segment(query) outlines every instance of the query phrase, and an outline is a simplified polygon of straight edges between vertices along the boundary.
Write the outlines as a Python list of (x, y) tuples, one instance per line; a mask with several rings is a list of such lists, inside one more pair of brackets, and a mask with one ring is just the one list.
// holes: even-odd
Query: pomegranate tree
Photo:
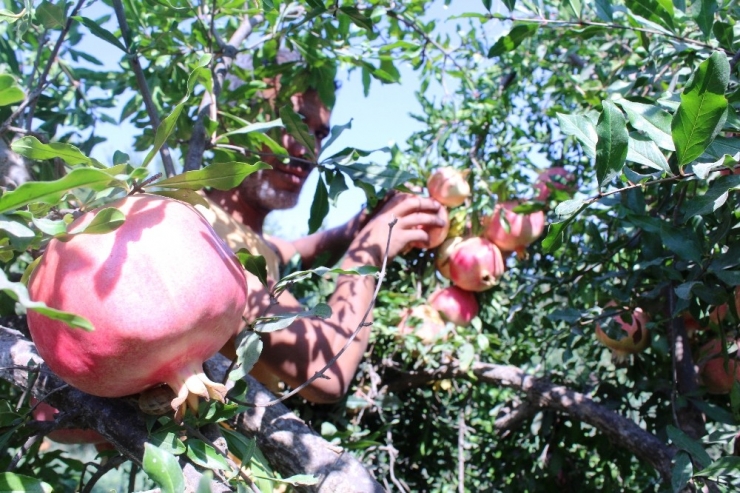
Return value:
[[(115, 231), (99, 235), (79, 234), (66, 241), (51, 240), (28, 284), (32, 299), (45, 302), (48, 306), (83, 316), (93, 324), (94, 330), (90, 332), (75, 329), (35, 312), (28, 312), (28, 326), (39, 353), (51, 369), (67, 383), (85, 392), (102, 397), (116, 397), (135, 394), (164, 382), (177, 394), (171, 403), (179, 420), (187, 405), (197, 410), (198, 396), (223, 400), (227, 388), (209, 380), (203, 372), (203, 361), (215, 354), (241, 327), (247, 296), (245, 275), (235, 256), (224, 244), (204, 218), (186, 203), (153, 195), (130, 195), (111, 204), (125, 215), (125, 222)], [(99, 210), (94, 210), (83, 215), (70, 225), (70, 232), (79, 231), (93, 220)]]
[(740, 381), (740, 363), (736, 350), (728, 354), (727, 359), (722, 353), (722, 341), (718, 338), (714, 338), (702, 346), (698, 352), (699, 372), (702, 383), (708, 392), (714, 394), (725, 394), (730, 392), (735, 381)]
[(498, 282), (498, 278), (504, 273), (505, 269), (502, 255), (498, 247), (490, 241), (481, 237), (472, 237), (461, 241), (449, 254), (449, 270), (450, 278), (455, 285), (467, 291), (481, 292), (491, 288)]
[(497, 204), (491, 217), (487, 222), (485, 236), (504, 252), (516, 252), (520, 256), (524, 255), (524, 250), (542, 234), (545, 224), (545, 217), (542, 210), (527, 214), (519, 214), (512, 210), (521, 202), (517, 201), (508, 201)]
[(458, 326), (468, 326), (473, 318), (478, 315), (479, 307), (475, 293), (464, 290), (456, 286), (449, 286), (435, 291), (429, 298), (430, 305), (438, 311), (444, 319)]
[(468, 170), (461, 171), (451, 167), (444, 167), (433, 172), (427, 182), (427, 186), (430, 196), (442, 204), (449, 207), (456, 207), (464, 203), (465, 199), (471, 195), (471, 190), (467, 180)]
[(544, 201), (548, 199), (551, 193), (551, 189), (563, 190), (571, 192), (575, 190), (575, 176), (562, 167), (551, 167), (540, 173), (535, 183), (535, 187), (538, 191), (536, 199), (540, 201)]
[(410, 308), (405, 311), (398, 326), (399, 334), (404, 335), (414, 334), (426, 345), (432, 344), (443, 332), (446, 324), (436, 309), (427, 304), (422, 304)]
[[(647, 325), (650, 319), (639, 306), (630, 312), (628, 308), (624, 307), (624, 312), (613, 316), (612, 321), (620, 330), (626, 332), (624, 336), (616, 338), (612, 338), (602, 329), (600, 324), (596, 324), (596, 338), (604, 345), (612, 350), (612, 355), (617, 362), (623, 362), (632, 354), (638, 353), (646, 349), (650, 342), (650, 334)], [(615, 306), (612, 302), (606, 306)]]

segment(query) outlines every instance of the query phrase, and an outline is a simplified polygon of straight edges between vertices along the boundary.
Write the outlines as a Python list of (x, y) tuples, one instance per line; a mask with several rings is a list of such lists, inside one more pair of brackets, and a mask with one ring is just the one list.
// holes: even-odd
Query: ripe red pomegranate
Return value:
[(463, 237), (452, 237), (444, 241), (437, 249), (435, 253), (435, 266), (440, 275), (451, 280), (450, 271), (449, 256), (459, 244), (463, 241)]
[(435, 291), (429, 298), (430, 305), (438, 311), (444, 319), (456, 325), (465, 327), (469, 325), (472, 319), (478, 314), (479, 308), (478, 302), (474, 293), (462, 289), (456, 286), (450, 286)]
[(451, 167), (445, 167), (437, 170), (431, 175), (427, 182), (427, 186), (430, 196), (442, 204), (449, 207), (456, 207), (464, 203), (465, 199), (471, 195), (471, 190), (466, 178), (470, 170), (461, 171)]
[(414, 334), (426, 345), (432, 344), (445, 329), (445, 323), (437, 310), (427, 304), (423, 304), (406, 309), (398, 326), (399, 334), (404, 335)]
[[(246, 280), (241, 266), (204, 218), (185, 202), (139, 193), (109, 204), (125, 214), (125, 223), (115, 231), (99, 235), (80, 234), (67, 241), (52, 240), (30, 279), (29, 290), (31, 297), (52, 307), (86, 317), (96, 329), (91, 332), (76, 329), (32, 311), (28, 312), (28, 326), (39, 353), (52, 370), (67, 383), (87, 393), (105, 397), (117, 397), (138, 393), (164, 382), (178, 395), (171, 401), (179, 420), (187, 405), (197, 410), (198, 396), (223, 400), (226, 390), (224, 386), (210, 381), (203, 372), (202, 362), (214, 354), (240, 329), (247, 298)], [(70, 232), (79, 230), (94, 218), (98, 209), (83, 215), (70, 225)]]
[(714, 394), (725, 394), (730, 392), (735, 381), (740, 381), (740, 361), (738, 358), (737, 352), (728, 354), (727, 361), (722, 353), (722, 344), (721, 339), (716, 338), (711, 340), (701, 347), (698, 353), (699, 372), (702, 383), (706, 388), (707, 392)]
[[(96, 431), (91, 429), (57, 429), (45, 436), (55, 442), (65, 444), (85, 444), (104, 445), (110, 445), (106, 439)], [(32, 412), (32, 417), (38, 421), (55, 421), (55, 415), (60, 412), (50, 405), (44, 402), (39, 402), (36, 398), (31, 398), (30, 403), (34, 408)], [(109, 447), (100, 447), (103, 449), (109, 449)]]
[(449, 254), (449, 270), (450, 278), (454, 284), (463, 289), (469, 291), (479, 292), (487, 290), (493, 287), (505, 270), (503, 258), (497, 246), (485, 238), (477, 237), (472, 237), (461, 241)]
[[(650, 334), (647, 325), (650, 319), (644, 312), (638, 307), (631, 312), (631, 321), (630, 314), (626, 313), (618, 314), (611, 318), (626, 334), (622, 337), (617, 339), (610, 338), (602, 329), (600, 324), (596, 324), (596, 337), (602, 344), (611, 349), (614, 359), (618, 362), (623, 362), (632, 354), (638, 353), (647, 348), (650, 342)], [(616, 306), (611, 301), (607, 306)], [(629, 311), (628, 306), (623, 309)]]
[[(518, 256), (522, 257), (527, 246), (534, 242), (543, 232), (545, 224), (545, 217), (543, 212), (539, 211), (528, 214), (518, 214), (511, 210), (519, 205), (519, 201), (507, 201), (497, 205), (491, 218), (487, 222), (485, 236), (494, 243), (501, 251), (517, 252)], [(503, 209), (504, 217), (509, 227), (508, 232), (500, 216)]]
[(447, 209), (443, 207), (440, 207), (438, 216), (444, 220), (445, 225), (440, 227), (428, 228), (427, 231), (430, 238), (428, 244), (417, 242), (410, 243), (408, 248), (430, 249), (435, 248), (442, 244), (445, 240), (449, 231), (450, 226), (449, 215)]
[(534, 185), (538, 192), (536, 198), (539, 201), (544, 201), (548, 199), (551, 193), (551, 189), (564, 190), (571, 192), (575, 191), (575, 183), (576, 179), (574, 175), (562, 167), (551, 167), (540, 173)]

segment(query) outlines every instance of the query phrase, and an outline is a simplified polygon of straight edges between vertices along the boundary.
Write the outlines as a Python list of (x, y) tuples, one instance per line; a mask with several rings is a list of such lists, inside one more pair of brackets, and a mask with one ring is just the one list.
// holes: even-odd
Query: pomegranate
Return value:
[(454, 237), (446, 240), (438, 247), (435, 253), (435, 266), (438, 272), (444, 277), (451, 280), (449, 259), (450, 255), (454, 250), (464, 239), (460, 237)]
[[(519, 257), (522, 257), (527, 246), (534, 242), (543, 232), (545, 224), (545, 217), (543, 212), (539, 211), (528, 214), (519, 214), (512, 211), (520, 201), (507, 201), (497, 205), (491, 218), (486, 221), (486, 237), (494, 243), (500, 250), (510, 252), (515, 251)], [(508, 224), (508, 230), (502, 221), (501, 214), (502, 209), (504, 213), (504, 218)]]
[(714, 394), (725, 394), (730, 392), (735, 381), (740, 381), (740, 362), (738, 358), (737, 352), (728, 354), (727, 361), (722, 353), (722, 343), (719, 337), (711, 340), (701, 347), (698, 354), (699, 368), (699, 372), (702, 383), (706, 388), (707, 392)]
[[(650, 334), (647, 325), (649, 321), (649, 317), (643, 312), (641, 308), (637, 307), (631, 313), (631, 321), (628, 313), (617, 314), (611, 318), (627, 335), (617, 339), (612, 338), (604, 332), (599, 324), (596, 325), (596, 338), (604, 345), (612, 350), (612, 355), (617, 362), (622, 362), (626, 360), (630, 354), (638, 353), (647, 348), (650, 342)], [(615, 306), (611, 301), (607, 306)], [(626, 306), (624, 310), (629, 310)]]
[(449, 231), (450, 225), (448, 211), (443, 206), (439, 210), (439, 216), (445, 221), (445, 226), (430, 228), (427, 231), (429, 235), (429, 241), (427, 244), (419, 242), (414, 242), (410, 243), (408, 248), (430, 249), (435, 248), (442, 244), (445, 240)]
[(435, 291), (429, 298), (430, 305), (438, 311), (444, 319), (456, 325), (465, 327), (469, 325), (472, 319), (478, 314), (479, 308), (478, 302), (476, 296), (472, 292), (464, 290), (456, 286), (450, 286)]
[[(90, 320), (96, 330), (89, 332), (76, 329), (32, 311), (28, 312), (28, 326), (39, 353), (52, 370), (67, 383), (85, 392), (102, 397), (116, 397), (135, 394), (164, 382), (177, 394), (171, 404), (180, 420), (187, 406), (197, 410), (198, 396), (223, 400), (227, 388), (209, 380), (203, 372), (202, 362), (217, 352), (240, 328), (247, 298), (245, 274), (236, 258), (201, 215), (185, 202), (139, 193), (111, 203), (125, 215), (126, 221), (115, 231), (99, 235), (80, 234), (67, 241), (52, 240), (28, 283), (31, 298), (54, 308), (81, 315)], [(98, 209), (83, 215), (70, 225), (70, 232), (78, 231), (94, 218)]]
[(445, 329), (445, 323), (438, 311), (428, 304), (424, 304), (415, 306), (406, 310), (398, 326), (399, 334), (404, 335), (414, 334), (426, 345), (432, 344)]
[[(717, 306), (710, 312), (709, 317), (710, 322), (715, 325), (718, 325), (725, 320), (729, 311), (729, 306), (726, 302), (724, 304)], [(737, 315), (740, 314), (740, 287), (736, 287), (734, 291), (734, 301)]]
[(563, 190), (573, 193), (575, 190), (575, 183), (576, 179), (574, 175), (562, 167), (551, 167), (540, 173), (534, 185), (538, 192), (536, 198), (539, 201), (546, 201), (549, 197), (551, 193), (551, 189)]
[[(45, 436), (55, 442), (65, 444), (84, 444), (105, 445), (104, 449), (108, 449), (109, 442), (101, 435), (97, 431), (89, 429), (57, 429)], [(44, 402), (39, 402), (36, 398), (31, 398), (30, 403), (34, 407), (32, 413), (33, 418), (39, 421), (54, 421), (59, 411), (50, 405)]]
[(427, 186), (430, 196), (442, 204), (449, 207), (456, 207), (464, 203), (465, 199), (471, 195), (471, 190), (466, 178), (470, 170), (461, 171), (451, 167), (445, 167), (437, 170), (430, 176), (427, 182)]
[(497, 246), (485, 238), (477, 237), (472, 237), (461, 241), (449, 255), (449, 269), (450, 277), (453, 283), (464, 290), (478, 292), (484, 291), (493, 287), (505, 270), (503, 258)]

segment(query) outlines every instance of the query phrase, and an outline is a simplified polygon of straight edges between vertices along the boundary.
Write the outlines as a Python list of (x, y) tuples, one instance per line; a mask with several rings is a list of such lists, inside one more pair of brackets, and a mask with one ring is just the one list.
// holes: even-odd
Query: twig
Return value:
[(82, 493), (91, 493), (97, 482), (106, 474), (111, 470), (116, 468), (128, 460), (120, 454), (109, 458), (104, 464), (93, 464), (98, 468), (85, 485), (81, 492)]
[(351, 345), (356, 337), (362, 329), (368, 326), (366, 322), (374, 306), (385, 276), (392, 233), (393, 228), (397, 222), (396, 217), (388, 224), (389, 228), (387, 243), (380, 272), (378, 273), (378, 277), (372, 299), (355, 331), (350, 336), (343, 347), (328, 361), (322, 369), (318, 371), (304, 383), (286, 394), (265, 404), (251, 404), (256, 407), (272, 406), (289, 398), (298, 393), (319, 378), (330, 378), (323, 374), (332, 367), (341, 356)]
[(43, 439), (43, 435), (39, 433), (28, 438), (24, 443), (17, 451), (10, 463), (7, 467), (5, 471), (10, 472), (14, 471), (18, 463), (23, 456), (34, 444)]
[[(134, 72), (141, 95), (143, 99), (148, 116), (155, 132), (160, 125), (160, 119), (149, 89), (144, 72), (137, 55), (131, 51), (131, 39), (123, 5), (121, 0), (113, 0), (113, 5), (122, 35), (127, 51), (127, 56), (130, 61), (131, 68)], [(165, 142), (160, 149), (160, 154), (166, 175), (169, 177), (176, 174), (169, 147)]]

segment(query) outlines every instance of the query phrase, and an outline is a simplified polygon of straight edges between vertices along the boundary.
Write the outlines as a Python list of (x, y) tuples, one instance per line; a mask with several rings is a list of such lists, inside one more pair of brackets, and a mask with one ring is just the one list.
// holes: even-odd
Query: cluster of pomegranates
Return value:
[(123, 213), (126, 219), (117, 230), (100, 234), (76, 234), (92, 222), (101, 209), (86, 212), (69, 226), (71, 237), (51, 240), (29, 280), (29, 292), (33, 300), (45, 302), (48, 307), (86, 317), (95, 328), (91, 332), (72, 328), (59, 319), (34, 311), (28, 312), (28, 326), (39, 353), (49, 367), (65, 382), (87, 393), (103, 397), (119, 397), (136, 394), (164, 383), (175, 392), (171, 405), (178, 420), (187, 408), (198, 409), (198, 398), (223, 400), (226, 393), (225, 385), (210, 381), (203, 371), (203, 362), (215, 354), (242, 326), (242, 316), (248, 302), (245, 274), (237, 259), (202, 216), (189, 204), (155, 195), (135, 194), (109, 204)]
[[(443, 330), (447, 321), (459, 326), (467, 326), (477, 314), (479, 307), (475, 293), (493, 288), (505, 271), (504, 258), (514, 252), (521, 258), (525, 255), (525, 249), (542, 235), (545, 224), (545, 216), (542, 210), (524, 214), (513, 211), (522, 201), (511, 200), (498, 203), (489, 217), (483, 219), (482, 235), (474, 236), (449, 236), (449, 227), (430, 231), (431, 240), (426, 248), (435, 248), (435, 267), (441, 276), (451, 281), (451, 286), (436, 290), (425, 304), (409, 308), (398, 325), (402, 334), (414, 332), (426, 343), (432, 342)], [(462, 205), (471, 194), (467, 171), (461, 171), (451, 167), (444, 167), (433, 172), (426, 183), (429, 195), (447, 208), (454, 208)], [(540, 174), (535, 184), (537, 200), (544, 201), (548, 198), (553, 188), (564, 190), (573, 187), (574, 177), (562, 168), (552, 168)], [(443, 214), (449, 218), (448, 211), (444, 209)]]

